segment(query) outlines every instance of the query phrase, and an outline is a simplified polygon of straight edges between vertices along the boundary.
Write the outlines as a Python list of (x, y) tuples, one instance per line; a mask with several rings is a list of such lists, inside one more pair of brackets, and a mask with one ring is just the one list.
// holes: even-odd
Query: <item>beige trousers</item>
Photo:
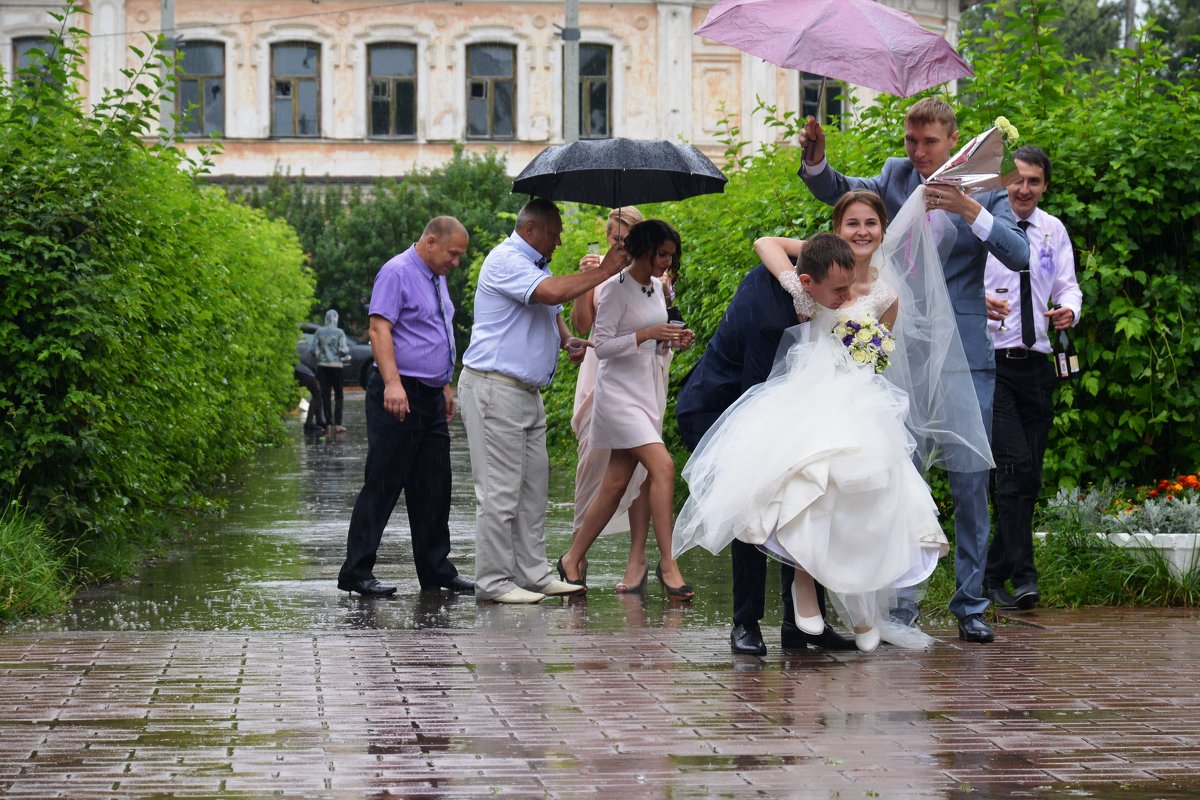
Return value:
[(546, 448), (546, 418), (541, 394), (464, 370), (458, 383), (458, 398), (468, 441), (476, 498), (476, 599), (491, 600), (517, 587), (537, 592), (554, 578), (546, 555), (545, 526), (548, 497), (548, 458)]

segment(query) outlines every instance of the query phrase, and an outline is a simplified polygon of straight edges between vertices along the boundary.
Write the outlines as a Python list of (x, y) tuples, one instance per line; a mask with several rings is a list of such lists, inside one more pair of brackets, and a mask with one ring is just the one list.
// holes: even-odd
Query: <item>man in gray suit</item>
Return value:
[[(994, 350), (988, 333), (984, 285), (985, 262), (989, 253), (1010, 270), (1027, 270), (1029, 257), (1028, 241), (1016, 222), (1005, 191), (994, 191), (971, 196), (954, 187), (930, 185), (925, 191), (928, 210), (945, 210), (958, 231), (955, 243), (942, 268), (986, 428), (990, 430), (995, 379)], [(954, 109), (942, 99), (926, 98), (913, 105), (906, 115), (904, 143), (908, 158), (888, 158), (880, 174), (871, 178), (845, 177), (826, 163), (824, 133), (812, 117), (804, 128), (805, 156), (799, 175), (816, 198), (832, 206), (846, 191), (862, 188), (876, 192), (884, 201), (889, 217), (894, 218), (908, 197), (951, 157), (959, 137)], [(982, 617), (990, 602), (982, 593), (990, 526), (988, 510), (988, 471), (948, 473), (955, 510), (955, 561), (956, 591), (948, 606), (958, 619), (959, 639), (982, 643), (993, 641), (994, 633)], [(914, 598), (902, 596), (900, 606), (891, 613), (897, 622), (913, 624), (919, 612)]]

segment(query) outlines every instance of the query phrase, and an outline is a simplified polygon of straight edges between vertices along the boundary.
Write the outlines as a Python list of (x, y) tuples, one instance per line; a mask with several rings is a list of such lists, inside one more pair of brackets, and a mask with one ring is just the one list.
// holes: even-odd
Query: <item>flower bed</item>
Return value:
[[(1147, 558), (1162, 557), (1174, 579), (1182, 581), (1189, 575), (1195, 576), (1200, 563), (1197, 547), (1200, 536), (1200, 475), (1192, 474), (1161, 480), (1152, 488), (1142, 487), (1129, 488), (1119, 484), (1104, 484), (1083, 489), (1063, 489), (1046, 505), (1045, 518), (1049, 531), (1053, 531), (1057, 522), (1068, 528), (1093, 532), (1097, 538), (1115, 546), (1132, 550)], [(1038, 540), (1045, 541), (1048, 530), (1034, 534)]]

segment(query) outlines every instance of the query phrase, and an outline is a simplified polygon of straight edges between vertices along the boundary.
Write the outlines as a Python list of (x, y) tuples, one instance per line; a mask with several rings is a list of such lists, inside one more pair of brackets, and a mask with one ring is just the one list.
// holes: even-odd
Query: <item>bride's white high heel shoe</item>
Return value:
[(855, 641), (857, 649), (864, 653), (869, 653), (875, 650), (879, 645), (881, 641), (881, 637), (878, 628), (873, 627), (862, 633), (855, 633)]
[(800, 629), (804, 633), (815, 636), (820, 634), (825, 630), (825, 625), (823, 617), (819, 615), (806, 617), (800, 615), (799, 609), (800, 605), (797, 594), (795, 581), (793, 581), (791, 591), (793, 602), (793, 608), (796, 627)]

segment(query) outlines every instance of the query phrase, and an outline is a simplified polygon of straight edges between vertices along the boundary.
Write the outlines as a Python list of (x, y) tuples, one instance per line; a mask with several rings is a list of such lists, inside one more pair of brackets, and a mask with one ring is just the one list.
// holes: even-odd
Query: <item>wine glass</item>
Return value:
[[(1009, 289), (1005, 287), (995, 288), (995, 292), (1001, 296), (1000, 300), (1007, 300), (1003, 296), (1009, 292)], [(1000, 321), (1000, 324), (998, 330), (1002, 332), (1009, 330), (1008, 326), (1006, 324), (1006, 317)]]

